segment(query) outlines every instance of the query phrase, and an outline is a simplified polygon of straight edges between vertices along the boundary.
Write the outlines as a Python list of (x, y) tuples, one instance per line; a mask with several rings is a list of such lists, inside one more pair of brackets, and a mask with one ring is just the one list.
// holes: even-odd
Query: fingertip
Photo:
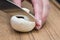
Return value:
[(41, 21), (37, 21), (35, 29), (36, 28), (37, 30), (41, 29), (42, 25), (42, 21), (40, 20)]
[(13, 0), (13, 3), (19, 7), (21, 8), (21, 1), (23, 0)]
[(34, 29), (39, 30), (43, 27), (41, 26), (35, 26), (37, 27)]

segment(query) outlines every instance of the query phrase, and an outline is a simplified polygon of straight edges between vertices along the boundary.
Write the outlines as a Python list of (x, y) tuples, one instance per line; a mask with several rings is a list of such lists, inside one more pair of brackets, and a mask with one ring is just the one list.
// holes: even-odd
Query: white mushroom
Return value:
[(30, 11), (30, 10), (26, 8), (22, 8), (22, 10), (26, 11), (28, 14)]
[(16, 15), (12, 17), (11, 20), (11, 24), (12, 28), (18, 31), (23, 32), (28, 32), (34, 29), (35, 25), (35, 22), (29, 21), (29, 18), (27, 16), (21, 15)]

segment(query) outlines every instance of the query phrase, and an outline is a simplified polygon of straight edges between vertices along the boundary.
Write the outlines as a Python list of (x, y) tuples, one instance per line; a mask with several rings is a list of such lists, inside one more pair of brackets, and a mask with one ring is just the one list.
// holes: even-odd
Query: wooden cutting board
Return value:
[[(13, 13), (9, 14), (1, 10), (0, 11), (0, 40), (60, 40), (60, 10), (58, 10), (51, 2), (50, 5), (51, 3), (50, 13), (46, 22), (46, 24), (42, 27), (43, 28), (38, 31), (36, 30), (31, 31), (33, 32), (23, 33), (17, 32), (12, 29), (10, 23), (10, 15), (14, 15), (12, 14)], [(32, 5), (31, 7), (28, 3), (27, 5), (27, 2), (24, 2), (23, 5), (24, 7), (28, 7), (30, 10), (34, 10), (32, 8)], [(16, 11), (15, 13), (17, 13)]]

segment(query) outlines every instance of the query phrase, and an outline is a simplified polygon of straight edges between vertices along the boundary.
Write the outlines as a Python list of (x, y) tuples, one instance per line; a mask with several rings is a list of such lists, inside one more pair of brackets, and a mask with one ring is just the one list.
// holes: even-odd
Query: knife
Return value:
[(34, 19), (35, 21), (33, 14), (32, 16), (32, 12), (28, 13), (21, 8), (15, 5), (15, 4), (8, 0), (9, 1), (5, 0), (1, 0), (0, 3), (0, 10), (4, 11), (6, 13), (15, 13), (15, 12), (19, 14), (21, 13), (23, 15), (27, 16), (31, 18), (31, 20)]

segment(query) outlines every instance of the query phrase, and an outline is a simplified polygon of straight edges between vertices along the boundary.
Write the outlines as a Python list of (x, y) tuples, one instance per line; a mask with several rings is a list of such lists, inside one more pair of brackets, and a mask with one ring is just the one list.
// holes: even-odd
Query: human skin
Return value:
[[(33, 5), (35, 17), (36, 23), (36, 27), (35, 28), (39, 30), (42, 26), (43, 25), (47, 18), (47, 16), (49, 12), (48, 13), (49, 7), (49, 0), (26, 0), (29, 2)], [(21, 2), (24, 0), (12, 0), (17, 6), (21, 7)]]

